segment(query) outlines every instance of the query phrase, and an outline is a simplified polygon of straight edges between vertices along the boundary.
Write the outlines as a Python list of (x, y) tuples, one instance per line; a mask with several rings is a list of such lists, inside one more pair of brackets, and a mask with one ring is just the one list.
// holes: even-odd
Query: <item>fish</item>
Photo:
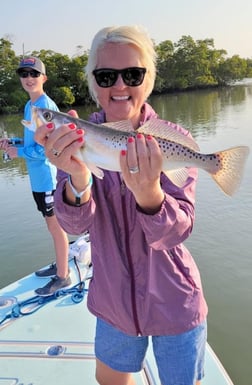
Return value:
[(162, 164), (162, 170), (173, 183), (180, 188), (185, 184), (188, 177), (188, 167), (194, 167), (205, 170), (213, 179), (224, 193), (231, 196), (237, 191), (242, 180), (245, 163), (250, 151), (248, 146), (238, 146), (207, 154), (201, 153), (198, 144), (190, 137), (176, 130), (173, 125), (159, 119), (155, 118), (150, 119), (136, 130), (134, 130), (129, 120), (99, 124), (73, 117), (68, 114), (34, 106), (32, 108), (32, 122), (22, 121), (25, 126), (34, 131), (40, 126), (49, 122), (53, 122), (56, 129), (64, 124), (74, 123), (77, 128), (82, 128), (85, 132), (85, 144), (76, 155), (85, 162), (90, 171), (98, 178), (103, 179), (105, 170), (120, 172), (120, 168), (119, 155), (121, 151), (127, 148), (127, 141), (130, 136), (135, 136), (139, 133), (153, 136), (157, 141), (161, 150), (163, 163)]

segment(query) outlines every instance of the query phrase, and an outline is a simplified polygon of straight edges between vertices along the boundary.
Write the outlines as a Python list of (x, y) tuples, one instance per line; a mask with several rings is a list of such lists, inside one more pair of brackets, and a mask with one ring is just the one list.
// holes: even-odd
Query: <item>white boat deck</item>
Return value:
[[(95, 319), (86, 308), (86, 300), (87, 292), (80, 303), (74, 303), (69, 295), (63, 295), (56, 299), (45, 304), (38, 310), (31, 314), (9, 319), (0, 326), (0, 385), (68, 385), (79, 384), (90, 385), (97, 384), (95, 377), (94, 335)], [(32, 274), (0, 290), (0, 321), (9, 313), (12, 306), (11, 302), (16, 300), (20, 303), (35, 296), (34, 289), (47, 283)], [(207, 349), (205, 377), (201, 385), (234, 385), (230, 379), (209, 345)], [(134, 374), (137, 385), (159, 385), (159, 381), (151, 347), (148, 351), (144, 368), (140, 373)], [(78, 282), (79, 278), (77, 269), (72, 259), (70, 263), (72, 280), (74, 284)], [(35, 311), (35, 305), (31, 304), (21, 309), (24, 312)], [(83, 266), (79, 265), (82, 273), (82, 280), (88, 274), (88, 270)], [(85, 286), (88, 288), (88, 281)]]

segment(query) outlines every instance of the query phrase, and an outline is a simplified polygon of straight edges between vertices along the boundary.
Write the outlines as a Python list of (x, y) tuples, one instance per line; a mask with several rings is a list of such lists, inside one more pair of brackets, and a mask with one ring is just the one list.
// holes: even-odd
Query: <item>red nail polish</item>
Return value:
[(142, 138), (142, 134), (140, 133), (138, 133), (137, 136), (138, 139), (141, 139)]
[(76, 127), (77, 126), (73, 123), (71, 123), (68, 125), (70, 129), (75, 129)]
[(54, 124), (50, 122), (51, 123), (49, 123), (45, 126), (49, 129), (52, 129), (54, 126)]
[(125, 150), (121, 150), (121, 154), (122, 156), (126, 156), (127, 151)]
[(150, 140), (152, 139), (152, 136), (151, 135), (147, 135), (147, 139)]
[(75, 132), (79, 135), (82, 135), (83, 134), (83, 130), (81, 129), (79, 129)]
[(133, 137), (129, 137), (128, 139), (128, 143), (133, 143), (134, 142), (134, 138)]
[(82, 142), (84, 141), (83, 137), (80, 138), (79, 137), (77, 141), (81, 143)]

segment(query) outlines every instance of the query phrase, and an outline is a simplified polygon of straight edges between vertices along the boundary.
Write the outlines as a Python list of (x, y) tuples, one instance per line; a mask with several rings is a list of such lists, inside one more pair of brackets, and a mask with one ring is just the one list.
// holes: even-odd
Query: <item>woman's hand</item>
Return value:
[[(77, 192), (85, 190), (90, 180), (90, 172), (78, 153), (85, 145), (84, 138), (84, 130), (78, 129), (74, 123), (63, 125), (56, 129), (53, 123), (49, 123), (46, 125), (40, 126), (36, 131), (34, 138), (36, 142), (45, 147), (45, 154), (51, 163), (71, 176), (71, 182)], [(75, 197), (68, 181), (66, 184), (66, 197), (69, 203), (75, 203)], [(90, 197), (90, 189), (88, 189), (81, 199), (81, 203), (85, 203)], [(71, 116), (78, 117), (76, 111), (69, 111)]]
[[(46, 156), (50, 162), (60, 169), (71, 175), (78, 174), (82, 174), (87, 172), (87, 168), (78, 156), (78, 153), (84, 145), (84, 130), (78, 129), (74, 123), (67, 124), (55, 129), (55, 125), (51, 122), (46, 125), (41, 126), (36, 130), (34, 138), (36, 142), (44, 146)], [(74, 111), (70, 111), (70, 115), (77, 117), (77, 113)]]
[(139, 206), (147, 213), (153, 213), (159, 210), (164, 199), (164, 194), (160, 185), (160, 176), (162, 169), (162, 155), (158, 143), (153, 137), (149, 135), (145, 138), (145, 136), (141, 134), (137, 134), (136, 138), (130, 137), (128, 141), (127, 151), (121, 151), (120, 162), (121, 168), (124, 180), (128, 188), (132, 191)]

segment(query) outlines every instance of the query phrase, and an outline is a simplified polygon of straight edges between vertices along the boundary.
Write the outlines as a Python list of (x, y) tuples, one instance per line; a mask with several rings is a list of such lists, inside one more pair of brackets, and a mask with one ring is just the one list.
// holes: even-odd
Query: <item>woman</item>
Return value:
[[(40, 127), (35, 138), (45, 146), (47, 156), (62, 171), (58, 171), (58, 184), (55, 197), (58, 218), (65, 231), (76, 235), (88, 230), (90, 234), (94, 275), (89, 287), (88, 308), (97, 318), (95, 345), (97, 382), (103, 385), (133, 385), (134, 381), (131, 373), (141, 369), (148, 342), (148, 336), (152, 336), (152, 343), (162, 385), (198, 385), (203, 375), (203, 366), (206, 337), (206, 326), (207, 306), (203, 294), (199, 272), (191, 255), (182, 243), (191, 233), (194, 220), (195, 188), (197, 176), (197, 169), (188, 169), (188, 177), (182, 189), (175, 186), (162, 171), (162, 155), (156, 140), (151, 136), (136, 135), (129, 138), (126, 151), (122, 150), (120, 156), (121, 173), (104, 171), (104, 179), (92, 178), (86, 165), (75, 156), (77, 150), (85, 144), (85, 133), (72, 124), (63, 126), (56, 130), (50, 124), (46, 127)], [(86, 69), (90, 93), (102, 110), (91, 115), (90, 120), (96, 123), (130, 120), (135, 130), (151, 118), (159, 119), (146, 101), (153, 88), (155, 77), (155, 52), (152, 41), (141, 27), (105, 27), (94, 37)], [(186, 135), (190, 134), (179, 126), (166, 122), (170, 126)]]

